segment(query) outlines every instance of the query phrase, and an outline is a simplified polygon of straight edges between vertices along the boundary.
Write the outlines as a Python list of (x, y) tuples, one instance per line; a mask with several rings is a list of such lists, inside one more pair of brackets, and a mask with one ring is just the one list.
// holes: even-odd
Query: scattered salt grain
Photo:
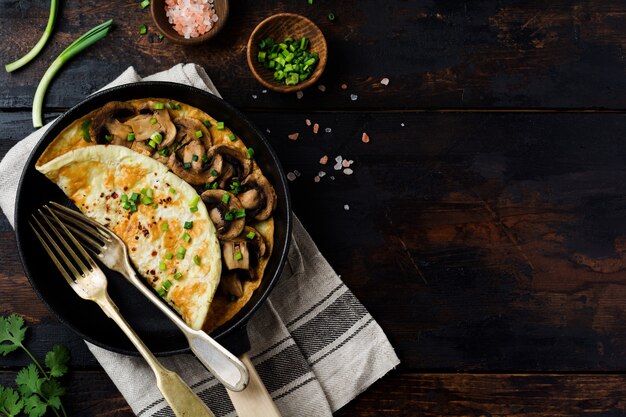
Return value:
[(326, 90), (326, 86), (324, 85), (320, 85), (322, 84), (318, 85), (318, 89), (322, 92), (325, 92)]
[(341, 170), (342, 168), (342, 163), (343, 162), (339, 161), (333, 166), (334, 170)]
[(350, 208), (348, 204), (345, 204), (343, 207), (345, 211), (348, 211)]
[(318, 183), (320, 182), (320, 178), (319, 176), (315, 176), (314, 178), (314, 182)]
[(402, 128), (403, 127), (406, 125), (403, 123), (400, 124)]
[(254, 95), (253, 93), (252, 97), (253, 99), (257, 99), (257, 95)]
[(362, 139), (361, 139), (363, 143), (369, 143), (370, 139), (367, 133), (363, 132), (362, 137)]
[(310, 119), (305, 119), (305, 122), (307, 126), (311, 126), (311, 124), (312, 124)]
[(342, 162), (342, 166), (346, 168), (350, 166), (351, 165), (349, 160), (343, 160)]
[(271, 133), (270, 129), (266, 129), (266, 131), (268, 134)]
[(299, 135), (299, 133), (297, 132), (291, 134), (289, 134), (288, 137), (290, 140), (294, 140), (294, 141), (298, 139)]
[(297, 97), (297, 99), (301, 99), (303, 96), (303, 92), (301, 91), (297, 91), (296, 95)]
[(329, 127), (327, 127), (326, 129), (325, 127), (325, 132), (327, 133), (331, 133), (332, 131), (333, 130)]
[(347, 84), (343, 83), (342, 85), (341, 83), (341, 89), (346, 90), (347, 88)]
[(356, 101), (358, 99), (358, 95), (354, 94), (352, 94), (351, 93), (350, 98), (352, 101)]
[(336, 157), (335, 156), (335, 161), (341, 163), (343, 159), (341, 155), (340, 155)]
[(264, 94), (268, 93), (267, 92), (267, 89), (263, 89), (261, 92)]
[(298, 170), (294, 170), (293, 173), (297, 176), (295, 177), (300, 177), (301, 175), (301, 174)]
[(316, 134), (318, 133), (319, 128), (319, 124), (317, 123), (315, 123), (313, 127), (313, 133)]
[(379, 82), (383, 85), (387, 86), (389, 84), (389, 80), (388, 78), (384, 78)]
[(320, 158), (319, 163), (323, 165), (327, 165), (326, 164), (328, 161), (328, 157), (329, 156), (325, 155), (324, 156)]
[(330, 176), (330, 179), (334, 181), (335, 179), (335, 177), (334, 176)]
[(293, 181), (296, 179), (296, 175), (292, 172), (289, 172), (287, 175), (288, 180)]
[(325, 176), (326, 174), (326, 172), (324, 171), (319, 171), (318, 176), (321, 178)]
[(345, 168), (343, 171), (343, 173), (347, 175), (351, 175), (353, 174), (353, 170), (350, 168)]

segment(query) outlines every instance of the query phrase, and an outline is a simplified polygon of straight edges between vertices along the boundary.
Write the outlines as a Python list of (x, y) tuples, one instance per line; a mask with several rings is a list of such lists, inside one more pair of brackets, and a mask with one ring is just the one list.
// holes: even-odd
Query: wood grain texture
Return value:
[[(99, 2), (95, 0), (64, 3), (52, 41), (31, 65), (14, 74), (0, 73), (0, 108), (27, 108), (31, 105), (36, 83), (57, 54), (81, 33), (107, 19), (113, 18), (116, 26), (106, 39), (77, 58), (59, 73), (46, 98), (46, 106), (54, 108), (67, 108), (105, 84), (130, 65), (145, 75), (168, 68), (179, 62), (195, 62), (205, 67), (226, 99), (239, 108), (288, 109), (365, 109), (545, 107), (556, 108), (626, 108), (623, 49), (626, 44), (626, 5), (621, 1), (526, 1), (522, 3), (511, 0), (496, 2), (419, 2), (362, 0), (358, 2), (317, 0), (312, 7), (305, 1), (285, 2), (241, 0), (231, 2), (230, 20), (217, 38), (198, 47), (184, 47), (165, 41), (159, 42), (147, 10), (142, 10), (136, 1)], [(264, 94), (246, 65), (245, 46), (250, 33), (261, 20), (277, 12), (294, 12), (309, 17), (321, 28), (328, 42), (329, 58), (327, 69), (320, 82), (327, 87), (325, 94), (312, 87), (300, 101), (294, 95)], [(26, 52), (36, 41), (47, 17), (48, 0), (0, 0), (0, 35), (5, 41), (0, 44), (0, 56), (7, 62)], [(149, 25), (149, 35), (141, 37), (137, 31), (143, 22)], [(334, 22), (328, 21), (327, 15), (332, 10), (338, 18)], [(388, 87), (379, 83), (384, 76), (390, 79)], [(350, 101), (350, 94), (359, 95), (356, 102)], [(347, 83), (347, 90), (339, 88), (342, 83)]]

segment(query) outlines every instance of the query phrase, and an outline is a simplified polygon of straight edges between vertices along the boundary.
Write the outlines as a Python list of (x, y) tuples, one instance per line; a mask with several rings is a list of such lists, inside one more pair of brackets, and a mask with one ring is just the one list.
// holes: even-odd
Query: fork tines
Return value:
[(35, 234), (54, 263), (68, 283), (82, 296), (84, 292), (77, 286), (75, 281), (85, 277), (92, 271), (98, 268), (94, 261), (70, 231), (50, 208), (50, 207), (44, 204), (43, 209), (39, 209), (36, 214), (31, 215), (33, 222), (28, 222)]

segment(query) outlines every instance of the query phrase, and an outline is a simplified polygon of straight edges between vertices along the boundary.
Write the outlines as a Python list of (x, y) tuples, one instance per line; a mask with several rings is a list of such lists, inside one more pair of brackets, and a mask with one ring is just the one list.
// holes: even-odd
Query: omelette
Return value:
[[(109, 228), (125, 241), (136, 270), (184, 319), (190, 326), (210, 332), (235, 316), (246, 304), (260, 285), (273, 248), (274, 228), (273, 212), (277, 203), (275, 191), (255, 161), (254, 150), (224, 124), (201, 110), (184, 103), (163, 98), (148, 98), (126, 101), (112, 101), (72, 122), (50, 143), (36, 163), (36, 168), (59, 186), (85, 214)], [(193, 213), (189, 213), (189, 201), (199, 200)], [(186, 230), (189, 221), (194, 226)], [(194, 262), (197, 255), (200, 265)]]

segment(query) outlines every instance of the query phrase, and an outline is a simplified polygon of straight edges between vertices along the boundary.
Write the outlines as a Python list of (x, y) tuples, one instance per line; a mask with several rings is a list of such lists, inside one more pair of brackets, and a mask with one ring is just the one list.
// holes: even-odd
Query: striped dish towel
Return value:
[[(248, 325), (251, 348), (249, 354), (260, 376), (284, 417), (325, 417), (343, 406), (398, 364), (399, 360), (381, 328), (335, 273), (299, 221), (294, 215), (293, 237), (284, 271), (269, 298), (253, 317)], [(138, 417), (174, 416), (157, 389), (155, 377), (141, 358), (122, 355), (88, 344), (89, 348), (124, 396)], [(217, 416), (237, 416), (224, 388), (191, 354), (162, 358), (163, 365), (177, 372), (207, 404)], [(0, 188), (9, 191), (0, 194), (0, 206), (12, 225), (16, 189), (20, 174), (28, 155), (45, 130), (46, 126), (18, 143), (0, 163)], [(166, 71), (142, 79), (144, 80), (180, 82), (219, 95), (205, 71), (195, 64), (179, 64)], [(132, 66), (106, 87), (142, 81)]]

